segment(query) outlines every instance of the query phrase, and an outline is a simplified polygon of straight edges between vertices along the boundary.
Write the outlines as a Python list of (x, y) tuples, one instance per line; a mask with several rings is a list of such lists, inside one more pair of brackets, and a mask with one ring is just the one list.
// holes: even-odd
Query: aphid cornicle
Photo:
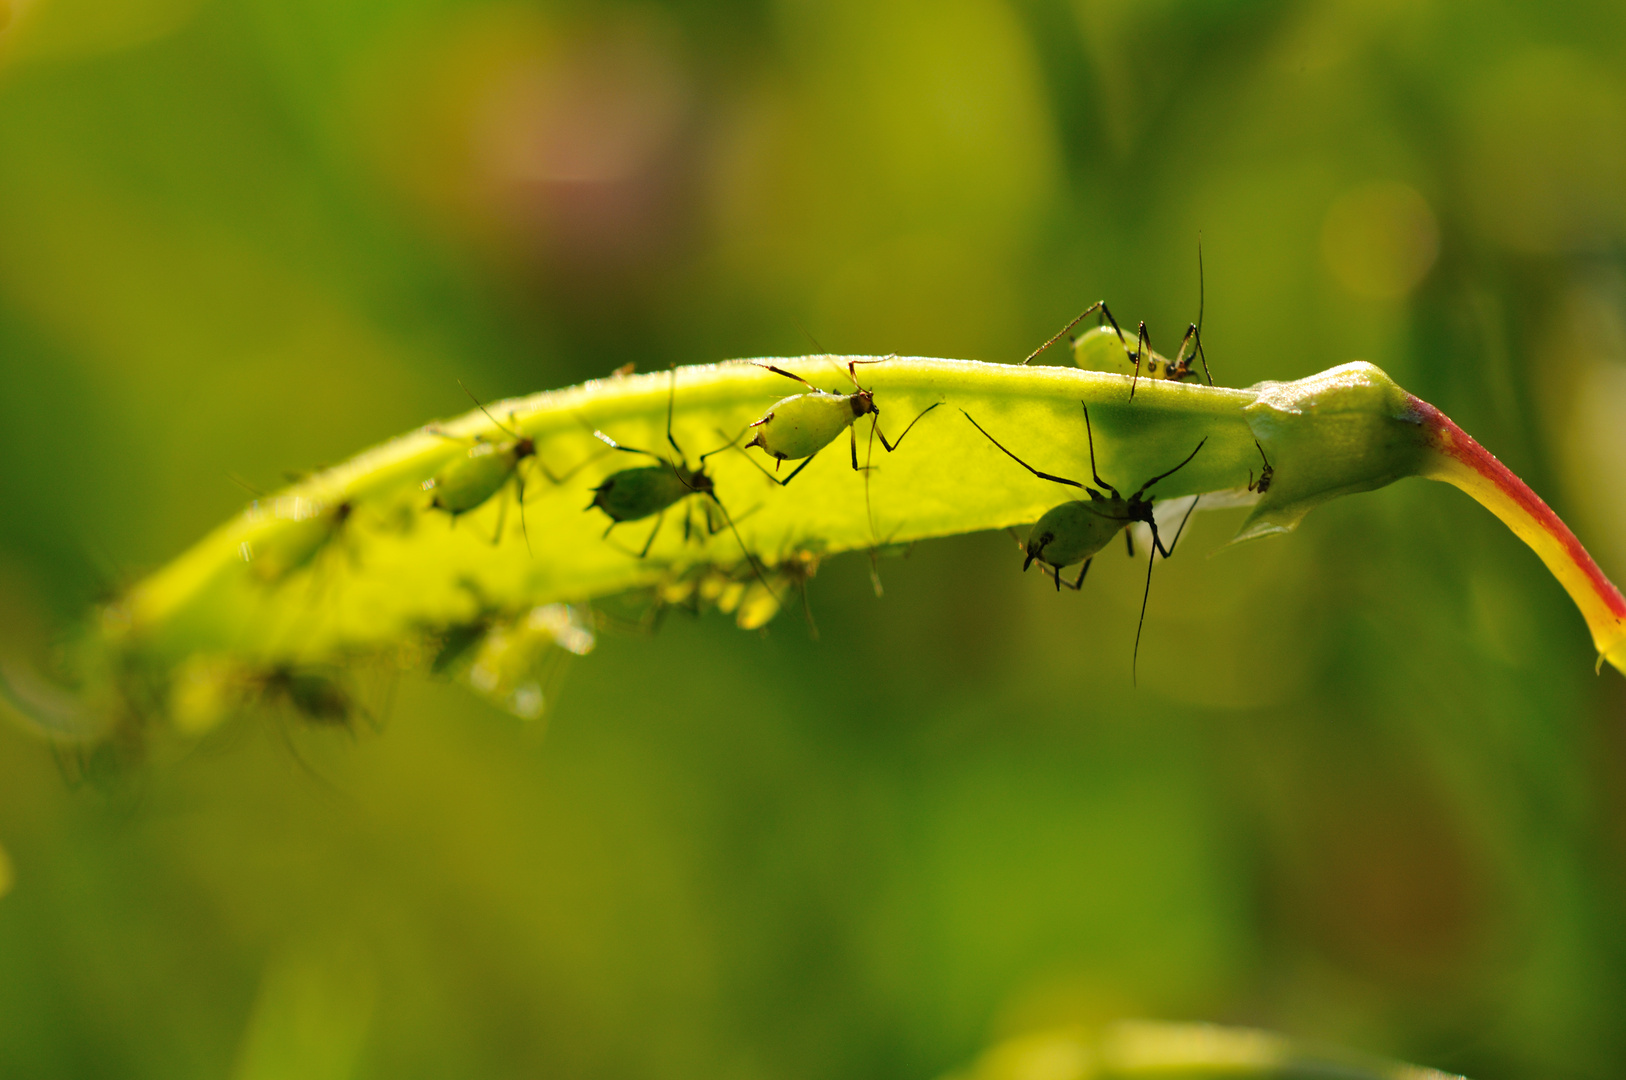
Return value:
[[(1163, 546), (1154, 514), (1153, 500), (1144, 496), (1152, 486), (1186, 466), (1204, 446), (1206, 437), (1176, 466), (1147, 480), (1127, 499), (1100, 477), (1095, 462), (1092, 431), (1087, 404), (1082, 402), (1093, 478), (1100, 490), (1084, 483), (1038, 470), (1007, 449), (965, 412), (967, 419), (1001, 451), (1037, 477), (1086, 491), (1089, 500), (1072, 500), (1050, 509), (1033, 525), (1025, 546), (1024, 572), (1037, 560), (1051, 571), (1058, 593), (1063, 583), (1076, 590), (1080, 589), (1094, 557), (1121, 531), (1136, 521), (1148, 525), (1153, 538), (1141, 615), (1143, 625), (1153, 565), (1157, 554), (1169, 558), (1196, 503), (1192, 504), (1168, 548)], [(1076, 581), (1064, 582), (1060, 572), (1066, 567), (1082, 561), (1083, 565)], [(1135, 651), (1137, 659), (1141, 628), (1137, 628)]]
[(890, 442), (879, 428), (880, 408), (875, 405), (873, 392), (862, 387), (856, 378), (856, 364), (882, 362), (853, 360), (847, 363), (848, 374), (855, 388), (852, 394), (821, 390), (800, 376), (771, 365), (761, 365), (768, 370), (808, 386), (809, 391), (784, 398), (774, 404), (764, 416), (749, 426), (757, 433), (744, 447), (760, 447), (775, 460), (775, 470), (785, 461), (798, 460), (803, 462), (785, 478), (770, 477), (782, 486), (788, 485), (816, 455), (846, 429), (850, 435), (852, 469), (859, 471), (854, 424), (863, 415), (873, 416), (874, 432), (888, 453), (897, 449), (916, 422), (942, 402), (935, 402), (917, 415), (895, 442)]
[[(746, 546), (732, 518), (716, 493), (713, 480), (705, 471), (705, 459), (735, 445), (734, 441), (700, 455), (698, 468), (688, 467), (685, 453), (675, 439), (672, 429), (676, 374), (673, 369), (665, 436), (677, 456), (674, 461), (650, 451), (622, 445), (602, 431), (594, 431), (595, 435), (613, 450), (654, 458), (659, 464), (625, 469), (611, 474), (594, 489), (594, 498), (585, 510), (600, 509), (612, 520), (603, 535), (607, 538), (616, 525), (655, 516), (657, 520), (637, 557), (646, 557), (663, 524), (666, 509), (691, 496), (699, 495), (705, 498), (707, 535), (714, 535), (725, 526), (731, 530), (759, 580), (763, 580), (762, 570), (756, 558)], [(691, 517), (686, 508), (684, 533), (686, 542), (691, 536)], [(716, 525), (711, 518), (710, 509), (713, 505), (721, 516), (724, 525)]]

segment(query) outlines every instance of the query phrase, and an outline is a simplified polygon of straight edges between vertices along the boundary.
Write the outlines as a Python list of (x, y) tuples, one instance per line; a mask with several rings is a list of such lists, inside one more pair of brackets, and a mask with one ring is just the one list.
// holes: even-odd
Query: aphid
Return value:
[(1249, 473), (1250, 479), (1247, 487), (1248, 491), (1263, 494), (1267, 492), (1273, 480), (1274, 470), (1257, 439), (1254, 440), (1264, 462), (1262, 470), (1256, 482), (1250, 467)]
[[(707, 535), (714, 535), (723, 528), (712, 521), (709, 508), (714, 505), (727, 528), (731, 530), (758, 578), (762, 581), (762, 570), (755, 557), (746, 546), (732, 518), (716, 493), (713, 480), (705, 471), (705, 459), (737, 444), (731, 442), (699, 456), (699, 468), (689, 468), (685, 453), (674, 437), (672, 427), (676, 374), (673, 370), (665, 437), (677, 456), (677, 460), (669, 460), (653, 452), (622, 445), (600, 430), (593, 434), (614, 450), (653, 458), (661, 464), (626, 469), (613, 473), (594, 489), (594, 498), (586, 509), (600, 508), (611, 520), (604, 537), (620, 524), (656, 516), (656, 522), (637, 557), (646, 557), (663, 524), (666, 510), (675, 504), (696, 495), (706, 498)], [(692, 516), (686, 503), (684, 523), (685, 541), (691, 537)]]
[(349, 500), (327, 503), (301, 495), (279, 495), (269, 500), (269, 507), (257, 500), (249, 507), (250, 520), (276, 519), (281, 525), (239, 545), (239, 553), (255, 575), (268, 584), (279, 583), (290, 575), (309, 566), (341, 535), (352, 515), (354, 507)]
[(589, 653), (597, 642), (594, 634), (576, 609), (557, 603), (536, 606), (510, 618), (487, 613), (472, 622), (448, 629), (432, 665), (433, 674), (452, 674), (476, 692), (522, 720), (535, 721), (552, 705), (570, 660)]
[(280, 663), (259, 674), (255, 681), (261, 700), (267, 703), (284, 702), (306, 719), (317, 725), (335, 727), (348, 727), (353, 717), (363, 712), (336, 674), (313, 668), (302, 668)]
[[(1206, 436), (1186, 458), (1175, 467), (1148, 480), (1127, 499), (1100, 477), (1095, 464), (1093, 437), (1087, 406), (1083, 404), (1093, 478), (1100, 490), (1077, 481), (1038, 470), (1007, 449), (966, 413), (967, 419), (1000, 450), (1037, 477), (1086, 491), (1090, 499), (1068, 501), (1044, 513), (1031, 529), (1025, 548), (1024, 572), (1036, 561), (1050, 568), (1058, 593), (1062, 585), (1079, 590), (1094, 558), (1119, 532), (1136, 521), (1148, 525), (1153, 536), (1147, 578), (1133, 656), (1138, 660), (1138, 646), (1149, 594), (1152, 567), (1158, 554), (1168, 559), (1191, 513), (1189, 509), (1168, 549), (1162, 544), (1153, 511), (1153, 500), (1144, 496), (1153, 485), (1180, 470), (1194, 458), (1206, 442)], [(1076, 581), (1065, 582), (1060, 574), (1063, 568), (1082, 561), (1083, 565)]]
[[(523, 464), (530, 460), (553, 484), (561, 483), (576, 471), (556, 478), (537, 457), (535, 443), (531, 437), (522, 435), (499, 422), (471, 393), (476, 405), (509, 439), (497, 443), (476, 435), (463, 458), (452, 459), (438, 474), (421, 484), (424, 490), (433, 492), (431, 507), (446, 511), (453, 520), (482, 506), (513, 482), (519, 504), (522, 530), (529, 548), (528, 529), (525, 517)], [(508, 508), (505, 501), (500, 511), (493, 540), (494, 544), (500, 541)]]
[(801, 376), (771, 365), (761, 365), (768, 370), (808, 386), (809, 391), (784, 398), (774, 404), (764, 416), (750, 425), (757, 433), (744, 447), (760, 447), (776, 461), (775, 470), (786, 460), (802, 460), (784, 480), (769, 476), (782, 486), (786, 486), (809, 464), (817, 454), (844, 430), (849, 431), (852, 469), (859, 472), (854, 424), (859, 417), (872, 415), (872, 436), (878, 437), (887, 452), (895, 451), (917, 421), (942, 402), (935, 402), (917, 415), (895, 442), (890, 442), (879, 428), (880, 408), (874, 404), (873, 392), (862, 387), (856, 378), (856, 364), (883, 362), (852, 360), (846, 366), (856, 392), (849, 394), (822, 391)]
[(1202, 346), (1201, 329), (1205, 301), (1203, 280), (1201, 246), (1199, 242), (1199, 316), (1195, 323), (1189, 324), (1173, 361), (1152, 350), (1145, 321), (1139, 323), (1136, 346), (1131, 350), (1123, 333), (1104, 301), (1098, 301), (1088, 307), (1025, 359), (1024, 365), (1043, 352), (1089, 315), (1098, 312), (1112, 327), (1099, 326), (1068, 342), (1073, 346), (1075, 363), (1079, 368), (1128, 374), (1132, 377), (1130, 400), (1133, 400), (1139, 377), (1178, 381), (1196, 376), (1193, 360), (1201, 359), (1204, 374), (1209, 384), (1213, 382)]

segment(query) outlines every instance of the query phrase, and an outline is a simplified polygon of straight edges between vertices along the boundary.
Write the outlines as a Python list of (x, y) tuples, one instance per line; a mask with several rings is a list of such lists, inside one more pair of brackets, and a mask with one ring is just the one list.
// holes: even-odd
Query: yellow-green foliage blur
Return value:
[[(934, 1078), (1009, 1035), (1134, 1018), (1244, 1023), (1486, 1077), (1619, 1075), (1626, 1035), (1626, 681), (1593, 673), (1585, 625), (1534, 556), (1489, 514), (1446, 486), (1415, 481), (1318, 509), (1295, 536), (1221, 551), (1242, 512), (1201, 514), (1154, 583), (1134, 689), (1129, 664), (1145, 567), (1105, 552), (1079, 594), (1055, 592), (1002, 533), (927, 544), (879, 564), (887, 595), (876, 600), (862, 555), (829, 560), (808, 586), (819, 641), (792, 611), (761, 635), (675, 612), (656, 635), (610, 632), (572, 667), (543, 732), (430, 677), (384, 678), (353, 732), (313, 726), (272, 702), (181, 753), (78, 761), (9, 724), (0, 733), (0, 1075), (46, 1077)], [(1099, 297), (1169, 353), (1198, 311), (1197, 240), (1207, 269), (1203, 344), (1217, 380), (1235, 387), (1367, 359), (1455, 418), (1548, 498), (1619, 581), (1626, 557), (1626, 5), (1598, 3), (1114, 0), (791, 0), (605, 4), (372, 0), (0, 0), (0, 647), (38, 655), (90, 606), (172, 557), (250, 497), (428, 419), (467, 410), (457, 379), (485, 399), (572, 383), (617, 369), (810, 351), (798, 323), (826, 349), (1015, 361)]]

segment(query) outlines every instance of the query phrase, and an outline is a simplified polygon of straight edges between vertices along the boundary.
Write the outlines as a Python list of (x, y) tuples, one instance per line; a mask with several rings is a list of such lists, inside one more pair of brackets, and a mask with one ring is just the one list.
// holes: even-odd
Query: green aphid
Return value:
[[(735, 445), (735, 441), (701, 455), (698, 468), (688, 467), (685, 453), (674, 438), (672, 427), (676, 373), (674, 369), (668, 404), (666, 439), (676, 454), (675, 460), (668, 460), (653, 452), (622, 445), (600, 430), (593, 434), (613, 450), (650, 457), (660, 464), (624, 469), (612, 474), (594, 489), (594, 498), (585, 510), (600, 509), (612, 520), (603, 535), (606, 539), (617, 525), (656, 516), (656, 522), (637, 557), (646, 557), (663, 524), (666, 510), (691, 496), (700, 496), (704, 501), (707, 535), (714, 535), (725, 526), (731, 530), (755, 573), (762, 581), (762, 570), (756, 558), (746, 546), (734, 522), (716, 492), (712, 478), (705, 471), (705, 459)], [(691, 537), (692, 517), (685, 506), (684, 535), (686, 541)], [(716, 524), (711, 515), (713, 506), (724, 524)]]
[(1101, 325), (1069, 341), (1073, 348), (1075, 364), (1082, 369), (1130, 375), (1132, 380), (1130, 397), (1132, 401), (1140, 377), (1176, 381), (1197, 377), (1193, 362), (1200, 358), (1208, 384), (1213, 385), (1201, 339), (1204, 296), (1201, 248), (1199, 243), (1199, 313), (1197, 322), (1188, 325), (1174, 359), (1170, 360), (1152, 350), (1145, 321), (1139, 323), (1136, 345), (1131, 349), (1119, 325), (1103, 301), (1098, 301), (1088, 307), (1021, 362), (1026, 365), (1092, 313), (1097, 313), (1111, 326)]
[(880, 409), (875, 405), (872, 391), (863, 388), (856, 379), (855, 366), (860, 363), (878, 363), (883, 361), (848, 361), (847, 369), (856, 391), (850, 394), (822, 391), (800, 376), (771, 365), (761, 365), (768, 370), (808, 386), (809, 392), (789, 396), (774, 404), (764, 416), (750, 425), (757, 432), (745, 447), (760, 447), (776, 461), (775, 470), (786, 460), (803, 460), (784, 480), (769, 476), (782, 486), (787, 485), (812, 461), (814, 456), (845, 430), (850, 434), (852, 469), (860, 471), (857, 457), (855, 421), (866, 414), (872, 416), (872, 433), (889, 453), (896, 449), (919, 419), (942, 403), (934, 403), (917, 415), (895, 442), (889, 442), (879, 427)]
[(511, 479), (516, 480), (523, 500), (523, 482), (518, 473), (521, 463), (535, 456), (534, 440), (527, 437), (498, 442), (477, 439), (464, 456), (453, 460), (438, 474), (422, 486), (433, 493), (431, 507), (443, 510), (456, 517), (477, 509), (498, 493)]
[[(1058, 592), (1063, 585), (1079, 590), (1094, 558), (1120, 531), (1137, 522), (1149, 525), (1152, 537), (1147, 579), (1135, 645), (1136, 658), (1149, 592), (1151, 573), (1157, 554), (1169, 558), (1197, 502), (1192, 503), (1167, 549), (1161, 541), (1151, 499), (1144, 496), (1153, 485), (1180, 470), (1194, 458), (1206, 442), (1206, 436), (1182, 462), (1147, 481), (1127, 499), (1100, 477), (1095, 464), (1093, 437), (1087, 405), (1083, 403), (1093, 479), (1100, 489), (1038, 470), (1007, 449), (966, 413), (967, 419), (1000, 450), (1037, 477), (1086, 491), (1090, 499), (1069, 501), (1049, 510), (1034, 524), (1025, 545), (1024, 572), (1036, 561), (1049, 568)], [(1066, 567), (1082, 561), (1083, 565), (1076, 581), (1065, 582), (1060, 572)], [(1131, 556), (1133, 552), (1132, 535), (1125, 533)]]
[(311, 565), (321, 553), (340, 536), (353, 512), (353, 504), (347, 500), (329, 503), (297, 495), (281, 495), (269, 500), (268, 506), (257, 500), (250, 506), (248, 513), (251, 520), (270, 518), (282, 522), (280, 526), (253, 539), (243, 541), (239, 547), (240, 554), (255, 575), (268, 584), (279, 583), (290, 575)]
[[(431, 507), (446, 511), (453, 519), (480, 508), (513, 482), (519, 504), (522, 532), (529, 548), (528, 530), (524, 508), (524, 463), (530, 461), (553, 483), (558, 484), (574, 474), (574, 469), (564, 477), (555, 477), (537, 457), (535, 442), (531, 437), (522, 435), (499, 422), (470, 394), (476, 405), (509, 439), (495, 442), (476, 435), (464, 456), (454, 459), (433, 477), (422, 484), (424, 490), (433, 492)], [(492, 543), (500, 542), (508, 506), (505, 501), (499, 516)]]

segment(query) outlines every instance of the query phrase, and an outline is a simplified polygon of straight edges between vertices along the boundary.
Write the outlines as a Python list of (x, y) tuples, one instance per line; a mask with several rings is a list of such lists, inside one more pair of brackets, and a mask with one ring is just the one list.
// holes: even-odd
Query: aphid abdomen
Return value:
[[(1031, 556), (1055, 568), (1063, 568), (1092, 557), (1107, 545), (1128, 522), (1126, 518), (1111, 517), (1100, 514), (1098, 503), (1076, 500), (1059, 505), (1045, 513), (1033, 527), (1030, 537), (1028, 551)], [(1034, 541), (1048, 535), (1049, 539), (1035, 551)]]
[(856, 418), (851, 396), (819, 392), (812, 392), (788, 397), (776, 403), (755, 426), (756, 435), (746, 446), (759, 446), (777, 460), (796, 460), (808, 457), (822, 449), (849, 427)]
[(669, 465), (656, 465), (623, 470), (611, 475), (595, 489), (595, 497), (590, 507), (599, 507), (615, 522), (635, 521), (658, 513), (694, 492)]
[(1114, 329), (1107, 327), (1095, 327), (1081, 335), (1073, 342), (1074, 363), (1081, 369), (1130, 375), (1134, 374), (1134, 364), (1123, 341)]
[[(272, 501), (270, 516), (288, 522), (281, 529), (245, 544), (242, 551), (253, 572), (265, 582), (274, 584), (291, 574), (310, 565), (343, 528), (351, 513), (351, 503), (345, 502), (326, 506), (301, 496), (280, 496)], [(257, 503), (251, 514), (263, 513)]]
[(455, 460), (427, 485), (434, 492), (433, 505), (455, 516), (477, 509), (497, 493), (513, 474), (519, 461), (513, 442), (499, 444), (481, 441), (474, 444), (465, 456)]

